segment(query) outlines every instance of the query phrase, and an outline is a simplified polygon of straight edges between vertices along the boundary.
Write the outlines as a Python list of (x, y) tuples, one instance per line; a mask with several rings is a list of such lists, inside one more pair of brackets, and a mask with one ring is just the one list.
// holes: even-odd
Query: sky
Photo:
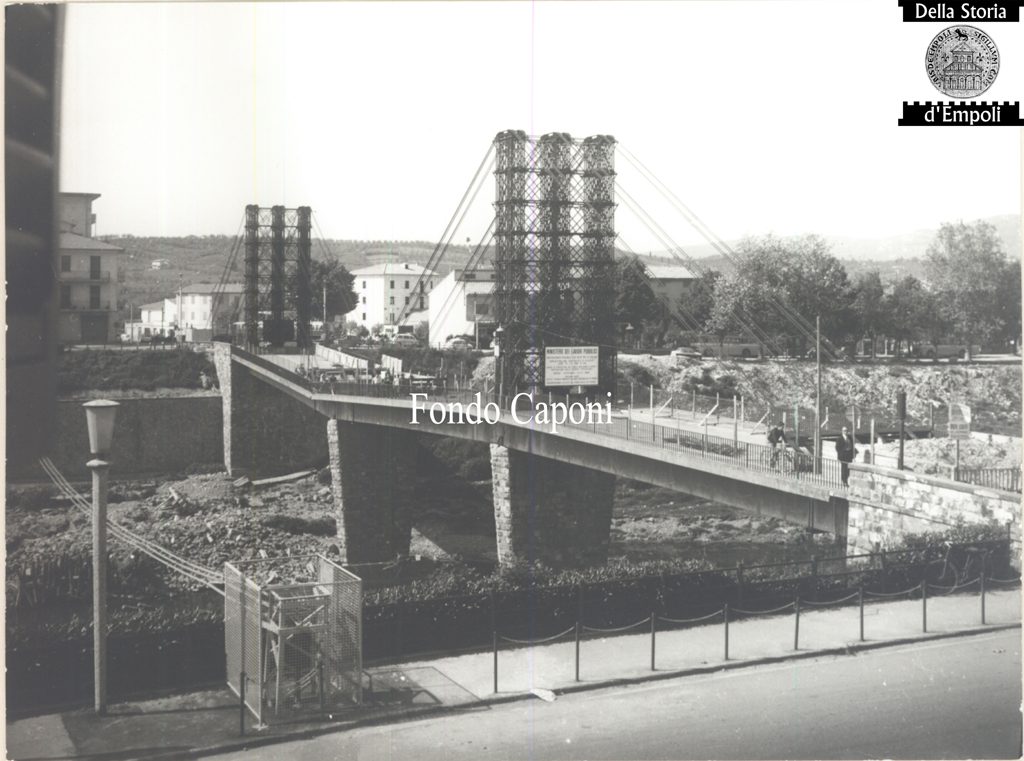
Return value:
[[(328, 238), (372, 240), (439, 240), (497, 131), (612, 135), (718, 235), (728, 240), (751, 234), (878, 237), (1021, 210), (1021, 132), (1010, 128), (897, 128), (902, 101), (943, 100), (925, 76), (925, 47), (943, 23), (903, 24), (895, 0), (737, 0), (632, 2), (508, 2), (149, 3), (71, 4), (65, 36), (61, 189), (99, 193), (96, 234), (173, 235), (236, 234), (246, 204), (312, 206), (321, 233)], [(651, 213), (674, 243), (690, 244), (701, 236), (619, 153), (619, 185)], [(993, 24), (987, 29), (1003, 53), (1002, 72), (982, 100), (1019, 100), (1024, 89), (1024, 65), (1007, 54), (1024, 49), (1021, 24)], [(493, 181), (487, 178), (454, 240), (480, 240), (492, 216)], [(620, 199), (616, 222), (623, 240), (636, 251), (665, 247)]]

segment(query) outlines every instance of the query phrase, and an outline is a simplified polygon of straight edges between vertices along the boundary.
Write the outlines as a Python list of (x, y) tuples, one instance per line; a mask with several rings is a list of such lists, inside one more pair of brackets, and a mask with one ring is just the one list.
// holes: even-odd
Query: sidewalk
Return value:
[(88, 708), (20, 720), (7, 724), (7, 756), (14, 759), (32, 759), (192, 757), (271, 742), (287, 741), (366, 724), (393, 721), (443, 710), (470, 708), (532, 697), (530, 689), (550, 690), (557, 694), (799, 658), (847, 654), (882, 646), (1021, 626), (1021, 592), (1017, 588), (986, 593), (986, 626), (980, 626), (980, 597), (976, 594), (928, 597), (927, 606), (927, 633), (922, 632), (922, 600), (865, 601), (864, 642), (859, 641), (859, 610), (855, 599), (844, 606), (817, 608), (801, 603), (798, 651), (794, 651), (795, 617), (791, 609), (782, 615), (750, 617), (734, 612), (729, 625), (729, 661), (724, 660), (724, 628), (720, 615), (707, 625), (655, 633), (655, 671), (651, 671), (651, 636), (649, 623), (632, 630), (639, 633), (615, 636), (587, 633), (580, 646), (580, 682), (575, 682), (575, 646), (572, 634), (554, 643), (529, 647), (503, 646), (498, 659), (498, 693), (493, 691), (494, 659), (491, 651), (371, 668), (377, 706), (367, 705), (326, 721), (255, 729), (249, 716), (246, 737), (240, 737), (238, 701), (226, 689), (113, 705), (107, 717), (97, 718)]

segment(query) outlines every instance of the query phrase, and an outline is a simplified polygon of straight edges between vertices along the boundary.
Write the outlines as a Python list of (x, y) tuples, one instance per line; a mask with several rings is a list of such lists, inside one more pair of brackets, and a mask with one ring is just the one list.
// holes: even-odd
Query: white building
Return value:
[(125, 253), (123, 249), (91, 237), (95, 216), (92, 210), (92, 202), (101, 196), (93, 193), (60, 193), (59, 201), (60, 213), (59, 260), (59, 307), (58, 340), (63, 343), (104, 343), (114, 340), (118, 333), (116, 319), (119, 288), (124, 276), (122, 265)]
[(665, 298), (670, 303), (674, 305), (686, 294), (690, 294), (695, 286), (697, 278), (690, 270), (685, 267), (677, 265), (645, 265), (651, 280), (652, 290), (657, 294)]
[(195, 284), (182, 287), (174, 297), (163, 299), (163, 316), (166, 323), (185, 333), (187, 340), (203, 341), (208, 340), (216, 333), (229, 333), (232, 321), (242, 319), (244, 286), (239, 283), (227, 283), (222, 285), (216, 284)]
[(164, 320), (164, 309), (165, 301), (161, 301), (143, 305), (139, 309), (138, 314), (130, 314), (130, 319), (125, 324), (123, 339), (132, 342), (138, 342), (146, 338), (168, 335), (174, 328)]
[(388, 263), (374, 265), (352, 270), (357, 303), (355, 308), (347, 318), (370, 330), (376, 325), (394, 326), (405, 305), (410, 305), (406, 313), (426, 310), (430, 301), (429, 295), (436, 281), (435, 274), (413, 263)]
[(462, 335), (477, 336), (479, 328), (485, 328), (489, 336), (494, 320), (494, 292), (496, 274), (493, 268), (481, 267), (471, 271), (460, 269), (454, 270), (441, 280), (431, 293), (429, 308), (429, 344), (441, 348), (450, 337)]

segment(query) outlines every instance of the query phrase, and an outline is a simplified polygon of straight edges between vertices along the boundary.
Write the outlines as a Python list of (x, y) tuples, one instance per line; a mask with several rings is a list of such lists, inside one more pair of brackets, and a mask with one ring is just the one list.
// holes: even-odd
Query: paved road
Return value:
[(222, 757), (240, 759), (419, 759), (591, 759), (1018, 758), (1021, 752), (1021, 686), (1020, 631), (1012, 631), (869, 652), (860, 655), (818, 659), (565, 696), (552, 703), (535, 700), (394, 725), (365, 728)]

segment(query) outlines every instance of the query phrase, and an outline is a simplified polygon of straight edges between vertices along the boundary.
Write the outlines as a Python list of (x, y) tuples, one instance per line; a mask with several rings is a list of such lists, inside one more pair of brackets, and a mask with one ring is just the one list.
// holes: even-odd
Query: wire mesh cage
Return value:
[(317, 555), (244, 561), (225, 564), (225, 646), (228, 687), (241, 699), (258, 722), (267, 724), (338, 711), (361, 704), (362, 640), (362, 582), (359, 577), (325, 557)]

